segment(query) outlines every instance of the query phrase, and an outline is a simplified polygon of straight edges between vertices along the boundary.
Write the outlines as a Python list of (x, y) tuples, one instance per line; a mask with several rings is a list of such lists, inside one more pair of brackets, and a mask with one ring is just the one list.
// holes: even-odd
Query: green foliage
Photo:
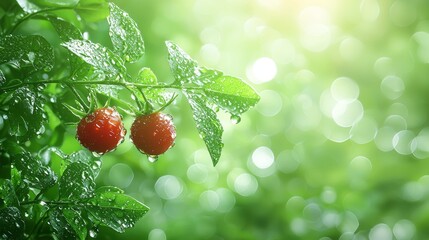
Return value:
[(197, 128), (201, 138), (204, 140), (207, 147), (209, 151), (213, 164), (216, 165), (219, 160), (221, 154), (221, 150), (223, 146), (222, 139), (223, 128), (220, 122), (216, 117), (216, 113), (212, 109), (208, 107), (201, 94), (196, 93), (192, 91), (185, 92), (185, 94), (188, 99), (190, 104), (193, 111), (193, 118), (196, 123)]
[[(259, 97), (252, 88), (242, 81), (237, 78), (223, 76), (222, 72), (201, 67), (183, 50), (178, 46), (171, 42), (166, 42), (169, 53), (169, 63), (175, 79), (175, 83), (181, 87), (190, 104), (193, 111), (193, 117), (200, 136), (204, 141), (207, 147), (214, 166), (218, 162), (221, 154), (221, 150), (223, 146), (222, 139), (223, 128), (214, 111), (213, 106), (221, 108), (232, 114), (233, 118), (246, 111), (253, 106), (259, 101)], [(187, 86), (201, 87), (202, 91), (197, 91)]]
[(143, 205), (131, 197), (124, 194), (122, 190), (112, 187), (102, 187), (97, 190), (95, 196), (89, 200), (89, 206), (87, 207), (94, 221), (111, 228), (119, 232), (124, 232), (126, 228), (132, 227), (136, 221), (142, 217), (150, 209), (144, 205)]
[(126, 62), (135, 62), (141, 58), (144, 53), (144, 44), (143, 39), (137, 25), (133, 19), (129, 17), (129, 15), (114, 4), (110, 2), (109, 6), (110, 10), (110, 14), (107, 19), (109, 24), (109, 34), (113, 44), (116, 53), (123, 58)]
[[(10, 104), (8, 112), (8, 121), (15, 123), (9, 126), (9, 134), (25, 140), (32, 136), (42, 133), (44, 130), (44, 124), (46, 116), (42, 107), (43, 98), (37, 89), (35, 90), (31, 89), (27, 87), (23, 87), (16, 90), (11, 96), (13, 100)], [(33, 121), (28, 121), (28, 119), (33, 119)]]
[(3, 239), (23, 239), (24, 237), (24, 232), (25, 224), (21, 216), (21, 214), (18, 208), (14, 207), (9, 207), (1, 209), (0, 210), (0, 233), (1, 233), (0, 237)]
[(28, 36), (8, 35), (1, 38), (0, 41), (0, 64), (7, 63), (14, 64), (17, 68), (31, 67), (35, 70), (43, 70), (47, 71), (51, 70), (54, 64), (54, 56), (53, 49), (49, 43), (42, 36), (34, 35)]
[(118, 80), (121, 79), (126, 70), (123, 61), (116, 55), (110, 50), (105, 47), (101, 46), (100, 44), (91, 42), (87, 40), (70, 40), (69, 42), (63, 43), (63, 46), (67, 48), (70, 51), (75, 54), (87, 63), (106, 74), (106, 77), (110, 78), (115, 79), (119, 76)]
[(30, 187), (36, 188), (42, 190), (48, 189), (54, 185), (57, 180), (57, 177), (50, 168), (44, 165), (40, 158), (31, 156), (29, 152), (23, 152), (23, 153), (13, 156), (14, 161), (13, 164), (21, 174), (22, 179), (28, 183)]
[[(34, 0), (9, 0), (0, 4), (0, 107), (0, 239), (35, 239), (42, 234), (58, 239), (82, 239), (95, 236), (100, 225), (121, 233), (132, 226), (150, 210), (147, 206), (115, 187), (97, 187), (96, 179), (101, 170), (102, 157), (85, 150), (70, 149), (63, 142), (73, 132), (78, 120), (72, 116), (82, 117), (96, 108), (114, 103), (123, 114), (138, 115), (163, 110), (175, 101), (177, 89), (182, 91), (191, 106), (197, 129), (206, 145), (214, 166), (219, 162), (223, 145), (222, 140), (223, 128), (218, 118), (216, 109), (221, 108), (236, 118), (259, 101), (259, 97), (251, 87), (237, 78), (224, 76), (222, 72), (203, 68), (177, 45), (167, 41), (168, 59), (175, 82), (171, 84), (160, 83), (153, 71), (146, 66), (135, 76), (130, 75), (127, 63), (135, 63), (140, 61), (145, 51), (143, 38), (135, 21), (125, 12), (113, 3), (108, 3), (102, 0), (74, 0), (70, 1)], [(113, 46), (109, 48), (87, 36), (87, 31), (96, 28), (97, 24), (89, 22), (102, 20), (110, 26), (107, 33)], [(28, 26), (37, 26), (44, 30), (40, 35), (35, 35)], [(129, 97), (124, 99), (119, 96), (119, 92), (125, 92)]]

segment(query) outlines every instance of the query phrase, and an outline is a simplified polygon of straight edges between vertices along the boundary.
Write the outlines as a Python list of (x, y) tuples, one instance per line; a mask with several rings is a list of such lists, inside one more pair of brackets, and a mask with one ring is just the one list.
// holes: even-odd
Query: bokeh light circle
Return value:
[(349, 78), (345, 77), (341, 77), (336, 79), (332, 82), (330, 89), (332, 95), (334, 99), (338, 101), (351, 102), (355, 101), (359, 96), (360, 90), (359, 86), (356, 83), (356, 82)]
[(134, 178), (134, 173), (132, 169), (126, 164), (121, 163), (117, 163), (110, 168), (109, 175), (109, 182), (115, 186), (119, 187), (120, 188), (125, 188), (129, 186), (133, 180)]
[(255, 84), (260, 84), (268, 82), (274, 79), (277, 74), (277, 65), (274, 61), (274, 60), (268, 57), (264, 57), (257, 59), (247, 70), (247, 76), (250, 81)]
[(400, 77), (390, 75), (390, 76), (385, 77), (382, 81), (380, 87), (383, 94), (388, 98), (392, 100), (399, 98), (403, 93), (405, 89), (405, 86), (403, 81)]
[(383, 223), (379, 223), (381, 224), (378, 224), (371, 229), (369, 233), (369, 240), (393, 240), (393, 236), (392, 231), (388, 225)]
[(161, 177), (156, 181), (155, 186), (155, 190), (160, 197), (167, 200), (171, 200), (179, 197), (181, 194), (183, 190), (183, 186), (181, 182), (177, 177), (170, 175), (166, 175)]
[(346, 100), (344, 100), (337, 102), (337, 103), (332, 111), (332, 117), (336, 124), (342, 127), (350, 127), (352, 126), (362, 118), (364, 113), (364, 109), (360, 101), (358, 100), (357, 100), (350, 102)]
[(255, 194), (258, 188), (258, 182), (254, 176), (248, 173), (243, 173), (239, 175), (235, 178), (234, 185), (234, 191), (243, 196), (249, 196)]

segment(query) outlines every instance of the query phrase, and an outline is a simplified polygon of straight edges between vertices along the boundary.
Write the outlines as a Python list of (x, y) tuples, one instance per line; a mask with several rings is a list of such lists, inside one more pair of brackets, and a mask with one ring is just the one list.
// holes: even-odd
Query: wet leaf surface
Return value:
[(214, 166), (216, 165), (220, 158), (221, 152), (223, 146), (222, 139), (223, 128), (215, 113), (211, 108), (206, 105), (207, 103), (204, 99), (203, 95), (193, 92), (185, 92), (184, 93), (187, 97), (193, 111), (193, 118), (196, 124), (196, 126), (201, 138), (203, 139), (207, 147), (211, 157)]
[(136, 23), (128, 14), (113, 3), (109, 3), (110, 14), (107, 19), (109, 24), (109, 34), (116, 52), (127, 62), (134, 62), (138, 60), (143, 56), (144, 52), (144, 42), (140, 32)]
[(42, 36), (36, 35), (22, 36), (18, 35), (8, 35), (0, 38), (0, 64), (6, 63), (10, 63), (14, 66), (19, 68), (21, 67), (30, 66), (37, 70), (50, 71), (54, 64), (54, 53), (53, 49), (49, 43)]
[(13, 207), (10, 207), (6, 208), (0, 209), (0, 239), (9, 240), (13, 240), (11, 239), (17, 240), (22, 239), (24, 238), (24, 234), (25, 224), (21, 216), (21, 214), (18, 208)]

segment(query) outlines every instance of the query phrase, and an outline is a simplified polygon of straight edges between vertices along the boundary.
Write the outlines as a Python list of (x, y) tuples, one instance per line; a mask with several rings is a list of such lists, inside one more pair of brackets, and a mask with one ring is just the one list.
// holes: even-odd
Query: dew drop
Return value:
[(38, 131), (35, 133), (38, 135), (40, 135), (44, 133), (45, 131), (46, 130), (44, 125), (42, 125)]
[(93, 122), (95, 120), (95, 116), (93, 114), (89, 114), (91, 115), (88, 115), (85, 119), (87, 123)]
[(237, 124), (241, 121), (241, 117), (237, 115), (231, 115), (231, 118), (230, 119), (233, 124)]
[(98, 158), (102, 156), (102, 153), (94, 152), (92, 152), (92, 154), (93, 156)]
[(89, 232), (89, 236), (92, 238), (96, 238), (98, 233), (98, 229), (96, 228), (92, 228), (94, 229), (90, 229)]
[(156, 155), (148, 155), (148, 161), (152, 163), (156, 162), (158, 160), (158, 156)]

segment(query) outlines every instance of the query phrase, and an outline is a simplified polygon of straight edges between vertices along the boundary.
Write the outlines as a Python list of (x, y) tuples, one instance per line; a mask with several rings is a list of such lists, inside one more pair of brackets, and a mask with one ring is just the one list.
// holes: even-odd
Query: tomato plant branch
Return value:
[(75, 85), (109, 85), (120, 86), (125, 88), (132, 87), (142, 88), (163, 89), (175, 89), (198, 90), (202, 90), (202, 87), (194, 86), (170, 85), (145, 84), (137, 83), (126, 82), (110, 81), (69, 81), (65, 79), (50, 79), (48, 80), (44, 80), (28, 82), (22, 82), (12, 85), (8, 86), (0, 87), (0, 93), (5, 92), (12, 91), (24, 86), (29, 85), (38, 85), (54, 83), (63, 84), (72, 86)]
[(41, 204), (39, 205), (67, 205), (65, 206), (74, 205), (79, 205), (78, 202), (70, 201), (51, 201), (35, 200), (33, 200), (31, 201), (22, 202), (20, 205), (22, 206), (29, 205)]
[(76, 8), (74, 7), (57, 7), (55, 8), (43, 9), (39, 11), (31, 13), (25, 16), (18, 21), (5, 35), (13, 33), (22, 23), (31, 18), (37, 15), (42, 13), (54, 11), (61, 10), (73, 10)]

